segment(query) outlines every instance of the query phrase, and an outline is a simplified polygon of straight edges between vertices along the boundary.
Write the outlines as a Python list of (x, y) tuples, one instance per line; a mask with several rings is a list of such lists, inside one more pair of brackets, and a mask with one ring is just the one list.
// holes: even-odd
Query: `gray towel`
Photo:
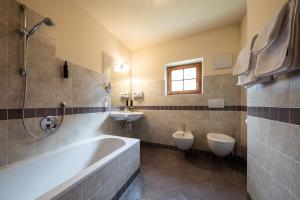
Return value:
[(300, 65), (299, 60), (297, 53), (299, 52), (299, 20), (300, 22), (299, 13), (299, 0), (291, 0), (288, 2), (288, 6), (286, 10), (284, 20), (282, 21), (280, 29), (277, 36), (274, 40), (258, 53), (256, 65), (255, 70), (255, 77), (263, 77), (273, 75), (278, 75), (299, 69)]
[[(247, 50), (248, 53), (249, 51), (249, 55), (245, 55), (249, 56), (249, 63), (244, 62), (248, 67), (247, 72), (242, 74), (238, 75), (238, 81), (237, 85), (240, 85), (248, 88), (249, 87), (253, 86), (258, 83), (261, 83), (266, 82), (271, 80), (271, 76), (263, 77), (256, 77), (255, 74), (255, 70), (257, 59), (257, 54), (252, 52), (252, 49), (254, 45), (256, 42), (258, 35), (256, 35), (250, 40), (251, 47), (250, 51)], [(240, 53), (239, 58), (241, 55), (241, 53)], [(242, 55), (242, 56), (246, 56), (244, 55), (246, 54)]]
[(248, 74), (249, 72), (250, 66), (250, 62), (251, 54), (255, 39), (253, 39), (257, 37), (257, 35), (250, 40), (240, 52), (236, 62), (235, 66), (233, 70), (233, 75), (237, 75)]
[(255, 43), (253, 47), (252, 52), (254, 52), (257, 54), (272, 44), (276, 38), (277, 38), (280, 31), (286, 15), (289, 3), (287, 1), (282, 7), (270, 20), (263, 28), (259, 33)]

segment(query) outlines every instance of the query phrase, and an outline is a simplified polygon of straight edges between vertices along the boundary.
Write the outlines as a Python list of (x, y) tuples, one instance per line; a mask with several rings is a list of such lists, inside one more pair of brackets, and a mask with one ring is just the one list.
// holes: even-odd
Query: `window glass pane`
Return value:
[(192, 68), (190, 68), (184, 69), (184, 79), (192, 79), (196, 78), (196, 67)]
[(183, 80), (183, 69), (179, 69), (181, 70), (175, 70), (171, 71), (171, 76), (172, 80)]
[(185, 80), (184, 83), (184, 90), (196, 90), (196, 86), (197, 82), (196, 84), (196, 79), (192, 79), (190, 80)]
[(183, 89), (183, 81), (172, 81), (172, 89), (171, 87), (172, 91), (182, 91)]

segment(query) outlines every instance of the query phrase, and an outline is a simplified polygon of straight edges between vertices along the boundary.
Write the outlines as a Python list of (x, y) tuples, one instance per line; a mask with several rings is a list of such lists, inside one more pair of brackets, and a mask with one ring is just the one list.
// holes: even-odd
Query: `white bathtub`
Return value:
[(94, 172), (104, 167), (108, 163), (120, 154), (139, 142), (140, 140), (106, 135), (98, 137), (47, 153), (0, 168), (0, 199), (11, 200), (53, 199), (60, 196), (70, 188), (83, 180)]

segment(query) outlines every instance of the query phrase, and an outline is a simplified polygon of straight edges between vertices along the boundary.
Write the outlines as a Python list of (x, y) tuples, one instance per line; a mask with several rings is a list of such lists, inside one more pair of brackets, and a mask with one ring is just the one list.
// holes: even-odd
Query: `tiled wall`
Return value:
[(79, 183), (75, 187), (71, 189), (62, 196), (54, 199), (65, 200), (94, 200), (98, 199), (105, 200), (112, 200), (119, 199), (126, 189), (134, 179), (138, 172), (140, 164), (140, 148), (139, 143), (133, 146), (108, 163), (105, 167), (95, 172), (89, 177), (85, 180)]
[[(39, 141), (27, 136), (21, 124), (20, 115), (20, 110), (14, 110), (21, 108), (21, 99), (23, 83), (23, 78), (19, 75), (19, 71), (21, 60), (21, 36), (18, 30), (20, 29), (22, 18), (20, 8), (20, 4), (13, 0), (0, 1), (0, 114), (0, 166), (30, 157), (31, 156), (44, 152), (90, 137), (101, 134), (106, 128), (105, 122), (107, 117), (107, 113), (103, 112), (103, 108), (106, 104), (108, 99), (107, 94), (102, 87), (104, 79), (102, 75), (84, 68), (80, 66), (70, 63), (70, 77), (67, 79), (62, 78), (62, 66), (64, 61), (56, 58), (55, 53), (56, 40), (55, 37), (56, 28), (43, 26), (34, 34), (29, 43), (28, 56), (28, 95), (26, 107), (31, 109), (26, 110), (26, 118), (25, 122), (30, 130), (41, 135), (41, 130), (39, 127), (40, 118), (46, 113), (54, 115), (60, 115), (60, 110), (56, 109), (63, 100), (67, 103), (67, 114), (59, 131), (55, 134), (43, 140)], [(28, 17), (28, 28), (43, 18), (43, 17), (29, 10)], [(58, 116), (59, 120), (62, 116)]]
[[(245, 159), (247, 156), (247, 126), (246, 122), (247, 116), (247, 110), (245, 110), (241, 112), (241, 129), (240, 127), (241, 133), (241, 153)], [(247, 89), (241, 87), (241, 106), (243, 107), (247, 107)]]
[[(172, 138), (172, 134), (181, 128), (181, 125), (185, 125), (187, 130), (191, 131), (195, 135), (194, 148), (204, 150), (208, 150), (207, 141), (206, 136), (208, 132), (218, 132), (228, 134), (235, 137), (237, 142), (237, 153), (242, 156), (242, 151), (245, 147), (241, 147), (241, 139), (246, 137), (241, 135), (241, 112), (246, 113), (241, 110), (241, 88), (236, 85), (236, 78), (229, 74), (223, 75), (203, 76), (203, 94), (179, 95), (165, 96), (164, 89), (164, 81), (141, 81), (135, 84), (133, 80), (133, 91), (144, 91), (144, 99), (134, 101), (134, 105), (140, 110), (144, 112), (145, 116), (138, 121), (133, 123), (133, 131), (130, 133), (120, 133), (120, 129), (118, 123), (111, 121), (114, 134), (121, 134), (139, 138), (143, 141), (170, 145), (174, 145)], [(224, 98), (226, 107), (224, 110), (206, 109), (209, 98)], [(232, 106), (230, 110), (228, 106)]]
[(249, 108), (248, 113), (248, 176), (247, 189), (253, 200), (259, 199), (286, 200), (300, 200), (300, 113), (299, 109), (300, 105), (300, 72), (296, 73), (287, 75), (279, 78), (270, 83), (249, 88), (247, 92), (247, 99)]

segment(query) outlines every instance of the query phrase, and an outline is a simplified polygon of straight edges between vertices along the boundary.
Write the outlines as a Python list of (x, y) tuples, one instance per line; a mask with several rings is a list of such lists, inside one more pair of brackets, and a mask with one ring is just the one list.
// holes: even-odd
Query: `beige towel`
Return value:
[(296, 70), (300, 69), (300, 60), (299, 56), (300, 50), (300, 43), (299, 45), (300, 39), (300, 11), (300, 4), (298, 0), (295, 1), (294, 10), (293, 20), (291, 23), (291, 32), (288, 49), (287, 55), (283, 65), (277, 73), (274, 74), (278, 74), (287, 73)]
[(291, 46), (295, 47), (293, 49), (293, 61), (292, 65), (295, 67), (298, 67), (300, 64), (300, 32), (300, 3), (298, 0), (297, 7), (298, 11), (295, 18), (296, 26), (295, 26), (293, 42), (295, 44)]
[(246, 88), (252, 87), (253, 86), (259, 83), (264, 83), (269, 81), (272, 80), (272, 76), (260, 77), (256, 77), (255, 74), (255, 70), (254, 70), (256, 65), (257, 57), (258, 56), (253, 53), (251, 53), (251, 57), (250, 64), (249, 73), (247, 74), (239, 75), (238, 77), (238, 81), (237, 85), (243, 86)]
[(238, 77), (238, 81), (237, 85), (239, 85), (247, 87), (254, 85), (257, 83), (257, 79), (254, 74), (254, 68), (256, 64), (256, 56), (254, 54), (250, 53), (251, 57), (249, 65), (249, 69), (247, 74), (239, 75)]
[(299, 60), (298, 56), (295, 52), (299, 52), (299, 45), (296, 43), (299, 39), (299, 0), (289, 0), (287, 9), (285, 17), (281, 25), (280, 30), (276, 38), (269, 44), (260, 52), (258, 53), (256, 66), (255, 69), (255, 77), (261, 77), (273, 75), (277, 75), (289, 72), (295, 70), (299, 68)]
[[(261, 77), (259, 78), (255, 76), (255, 69), (257, 60), (257, 56), (255, 53), (251, 53), (252, 49), (250, 49), (249, 57), (249, 61), (248, 66), (247, 73), (242, 74), (238, 76), (238, 81), (237, 85), (240, 85), (245, 87), (249, 87), (253, 86), (258, 83), (261, 83), (266, 82), (271, 80), (271, 76), (265, 77)], [(259, 35), (255, 35), (250, 41), (251, 46), (253, 47), (253, 46), (256, 42), (257, 36)]]
[(287, 1), (283, 6), (270, 20), (263, 28), (259, 33), (255, 43), (253, 47), (252, 52), (258, 53), (272, 44), (272, 43), (277, 37), (281, 29), (282, 24), (285, 18), (287, 10), (289, 4)]
[(249, 70), (250, 66), (250, 61), (251, 53), (255, 39), (253, 39), (257, 37), (257, 35), (250, 40), (240, 52), (236, 62), (235, 66), (233, 70), (233, 75), (238, 75), (247, 74)]

